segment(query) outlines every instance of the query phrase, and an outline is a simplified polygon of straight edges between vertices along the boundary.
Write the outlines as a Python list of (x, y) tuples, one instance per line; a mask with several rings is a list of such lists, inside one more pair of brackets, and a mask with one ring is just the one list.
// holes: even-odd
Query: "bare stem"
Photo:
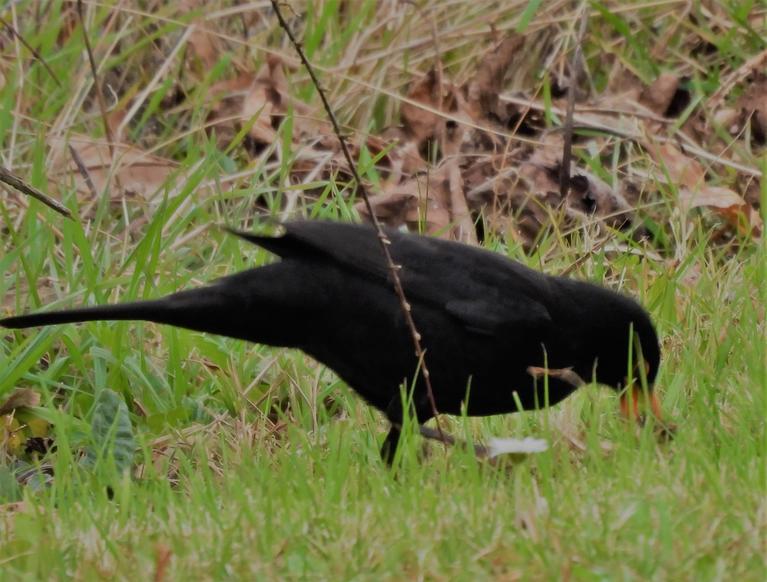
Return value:
[(580, 75), (580, 71), (582, 59), (582, 45), (588, 21), (589, 8), (585, 5), (582, 9), (579, 28), (575, 42), (575, 49), (570, 68), (570, 81), (568, 89), (566, 115), (563, 129), (564, 133), (563, 150), (559, 179), (560, 194), (563, 199), (567, 196), (570, 186), (570, 170), (572, 154), (573, 121), (576, 89)]
[(0, 15), (0, 23), (10, 31), (12, 35), (16, 37), (27, 50), (29, 50), (36, 59), (40, 62), (60, 89), (62, 85), (57, 76), (39, 52), (27, 42), (21, 34), (7, 21)]
[[(95, 59), (87, 32), (86, 27), (82, 0), (77, 0), (77, 9), (82, 28), (83, 37), (90, 66), (93, 78), (97, 101), (111, 158), (112, 164), (116, 162), (114, 147), (114, 137), (107, 116), (105, 103), (102, 88), (98, 74), (97, 67)], [(116, 187), (120, 188), (119, 177), (115, 174)]]
[(71, 214), (69, 210), (57, 201), (47, 196), (32, 186), (28, 184), (4, 168), (0, 167), (0, 182), (4, 183), (27, 195), (31, 196), (67, 218), (71, 218)]
[(420, 340), (421, 336), (417, 329), (411, 313), (411, 306), (405, 295), (398, 272), (402, 266), (395, 265), (389, 250), (390, 242), (377, 217), (371, 202), (369, 194), (353, 160), (333, 110), (320, 83), (299, 42), (294, 36), (281, 11), (277, 0), (270, 0), (280, 25), (286, 33), (308, 73), (317, 91), (338, 140), (345, 159), (364, 201), (367, 210), (375, 229), (386, 264), (391, 276), (393, 285), (409, 330), (422, 376), (426, 389), (428, 398), (437, 426), (438, 433), (443, 442), (447, 442), (439, 422), (437, 407), (425, 358), (425, 353)]

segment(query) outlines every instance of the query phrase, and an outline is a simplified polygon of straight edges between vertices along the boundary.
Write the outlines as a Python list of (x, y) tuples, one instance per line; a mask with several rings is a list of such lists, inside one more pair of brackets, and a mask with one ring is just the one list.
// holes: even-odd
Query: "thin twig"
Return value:
[(76, 149), (71, 144), (67, 144), (69, 151), (78, 170), (84, 180), (87, 187), (91, 194), (94, 201), (98, 199), (98, 192), (87, 168), (85, 164)]
[[(86, 27), (82, 0), (77, 0), (77, 9), (82, 28), (83, 37), (90, 66), (92, 73), (97, 102), (102, 120), (112, 163), (116, 162), (114, 147), (114, 137), (107, 117), (106, 108), (106, 104), (104, 100), (102, 88), (98, 74), (96, 62), (92, 50)], [(115, 173), (115, 182), (120, 189), (119, 178)]]
[(608, 242), (609, 238), (607, 236), (589, 248), (588, 251), (581, 255), (570, 265), (557, 275), (561, 277), (565, 277), (578, 268), (587, 260), (591, 257)]
[(1, 16), (0, 17), (0, 23), (8, 29), (21, 43), (26, 48), (30, 51), (35, 58), (40, 62), (57, 85), (61, 88), (62, 84), (57, 76), (45, 60), (36, 49), (34, 49), (12, 25)]
[(582, 45), (588, 21), (589, 11), (584, 7), (582, 11), (579, 28), (575, 42), (575, 49), (570, 68), (570, 82), (568, 90), (567, 106), (563, 132), (564, 134), (563, 151), (559, 177), (560, 195), (563, 199), (567, 196), (570, 186), (570, 170), (572, 155), (573, 121), (576, 89), (579, 80), (582, 57)]
[(71, 219), (71, 212), (59, 202), (49, 197), (11, 173), (6, 169), (0, 166), (0, 181), (12, 187), (21, 192), (38, 200), (52, 209), (66, 217)]
[(398, 272), (402, 265), (395, 265), (389, 250), (391, 242), (384, 231), (372, 205), (369, 194), (352, 158), (347, 144), (333, 110), (329, 103), (312, 66), (305, 55), (301, 45), (294, 36), (281, 11), (277, 0), (270, 0), (280, 25), (288, 36), (301, 61), (306, 69), (317, 91), (327, 115), (330, 120), (345, 159), (364, 201), (367, 211), (374, 226), (386, 264), (391, 276), (395, 292), (399, 300), (413, 343), (426, 389), (428, 398), (439, 434), (444, 436), (438, 417), (438, 411), (430, 379), (430, 375), (425, 358), (425, 352), (421, 343), (421, 336), (417, 329), (411, 313), (411, 306), (405, 295)]

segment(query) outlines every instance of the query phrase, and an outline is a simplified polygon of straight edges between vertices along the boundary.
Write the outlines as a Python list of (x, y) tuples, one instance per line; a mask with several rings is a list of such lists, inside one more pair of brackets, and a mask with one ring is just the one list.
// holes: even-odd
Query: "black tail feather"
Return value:
[(0, 326), (8, 328), (21, 328), (93, 321), (139, 320), (171, 325), (199, 331), (216, 333), (233, 337), (242, 337), (238, 332), (238, 316), (242, 316), (244, 308), (241, 294), (235, 290), (227, 290), (226, 286), (213, 284), (202, 288), (181, 291), (160, 299), (99, 306), (86, 307), (57, 311), (36, 313), (12, 317), (0, 320)]
[(0, 319), (0, 326), (13, 329), (19, 329), (32, 327), (106, 320), (136, 320), (157, 321), (161, 314), (167, 310), (167, 299), (135, 302), (125, 304), (84, 307), (67, 310), (35, 313)]
[(17, 329), (41, 326), (94, 321), (145, 321), (272, 345), (292, 345), (295, 341), (296, 331), (290, 326), (283, 325), (285, 317), (289, 317), (295, 304), (285, 299), (295, 286), (295, 274), (293, 270), (286, 270), (281, 262), (276, 264), (228, 276), (201, 288), (185, 290), (154, 300), (125, 303), (28, 314), (0, 319), (0, 327)]

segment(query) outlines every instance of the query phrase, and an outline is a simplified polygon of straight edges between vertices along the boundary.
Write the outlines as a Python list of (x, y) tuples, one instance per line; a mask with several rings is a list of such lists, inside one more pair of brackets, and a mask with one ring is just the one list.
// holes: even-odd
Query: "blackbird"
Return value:
[[(437, 412), (481, 416), (534, 409), (560, 402), (580, 385), (567, 377), (592, 379), (621, 393), (621, 409), (626, 416), (639, 419), (640, 377), (648, 391), (652, 413), (660, 417), (660, 407), (652, 389), (660, 362), (659, 342), (650, 316), (633, 299), (593, 284), (537, 272), (499, 254), (464, 244), (392, 230), (387, 232), (392, 259), (401, 267), (398, 273), (424, 348)], [(406, 400), (420, 425), (435, 415), (415, 354), (411, 336), (375, 231), (368, 226), (318, 221), (299, 221), (282, 224), (283, 232), (277, 236), (232, 232), (280, 257), (280, 261), (218, 279), (208, 286), (178, 292), (160, 299), (23, 315), (0, 320), (6, 329), (100, 320), (143, 320), (275, 346), (297, 348), (333, 370), (366, 401), (384, 413), (392, 425), (381, 450), (385, 460), (392, 460), (399, 440)], [(571, 375), (551, 373), (546, 382), (530, 370), (567, 370)], [(403, 389), (412, 390), (412, 401), (403, 397)]]

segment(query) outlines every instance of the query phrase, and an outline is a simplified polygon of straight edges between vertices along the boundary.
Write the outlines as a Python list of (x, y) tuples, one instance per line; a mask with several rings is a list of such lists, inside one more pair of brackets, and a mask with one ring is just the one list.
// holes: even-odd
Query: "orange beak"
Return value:
[(657, 421), (662, 422), (662, 413), (659, 399), (655, 393), (651, 391), (645, 395), (641, 387), (635, 384), (627, 388), (620, 398), (620, 404), (621, 414), (626, 418), (641, 423), (644, 421), (643, 416), (640, 412), (640, 403), (644, 405), (642, 408), (647, 409), (648, 407)]

